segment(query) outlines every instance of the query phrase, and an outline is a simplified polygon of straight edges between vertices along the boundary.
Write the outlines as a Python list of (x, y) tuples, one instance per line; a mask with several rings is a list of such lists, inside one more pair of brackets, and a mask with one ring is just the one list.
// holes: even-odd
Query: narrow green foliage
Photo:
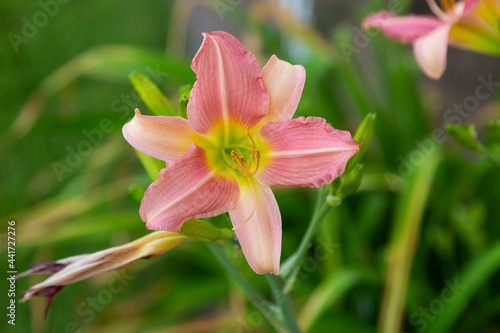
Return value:
[(134, 184), (131, 184), (128, 189), (130, 195), (136, 202), (140, 203), (145, 193), (145, 189), (138, 186)]
[(166, 165), (164, 161), (161, 161), (138, 150), (135, 150), (136, 153), (141, 163), (142, 164), (151, 180), (154, 181), (158, 178), (160, 172)]
[(440, 151), (437, 150), (426, 158), (407, 182), (404, 190), (398, 201), (393, 225), (393, 229), (388, 254), (387, 273), (378, 326), (378, 333), (396, 333), (401, 331), (400, 324), (403, 317), (411, 270), (420, 232), (422, 218), (436, 169), (440, 160)]
[(178, 115), (176, 111), (168, 100), (164, 95), (148, 78), (141, 74), (133, 72), (135, 73), (131, 73), (129, 77), (135, 89), (143, 101), (147, 106), (155, 115), (160, 116), (173, 116)]

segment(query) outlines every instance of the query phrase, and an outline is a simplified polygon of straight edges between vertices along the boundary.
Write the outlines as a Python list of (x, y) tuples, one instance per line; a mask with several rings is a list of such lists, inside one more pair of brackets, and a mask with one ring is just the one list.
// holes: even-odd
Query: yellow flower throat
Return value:
[(226, 177), (245, 177), (254, 176), (262, 165), (262, 149), (266, 149), (267, 145), (261, 140), (253, 138), (251, 133), (249, 127), (245, 128), (238, 124), (232, 123), (229, 127), (222, 124), (215, 126), (209, 135), (203, 141), (198, 143), (201, 146), (207, 151), (207, 158), (210, 166), (216, 171), (219, 176)]

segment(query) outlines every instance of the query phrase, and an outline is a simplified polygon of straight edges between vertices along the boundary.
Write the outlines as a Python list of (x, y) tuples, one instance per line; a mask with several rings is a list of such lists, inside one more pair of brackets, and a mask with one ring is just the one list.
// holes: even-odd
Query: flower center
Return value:
[(249, 127), (245, 128), (239, 124), (233, 123), (230, 127), (220, 126), (215, 126), (211, 133), (207, 136), (205, 141), (199, 143), (207, 152), (208, 161), (210, 166), (217, 171), (220, 176), (235, 177), (245, 177), (254, 176), (262, 165), (262, 149), (258, 149), (257, 146), (264, 149), (268, 146), (262, 140), (254, 139), (251, 134)]
[[(247, 166), (247, 162), (243, 156), (239, 156), (233, 149), (231, 152), (231, 156), (234, 161), (236, 161), (244, 176), (252, 176), (256, 174), (258, 170), (260, 161), (260, 151), (256, 149), (256, 145), (254, 140), (250, 134), (248, 126), (246, 130), (248, 138), (251, 140), (253, 147), (251, 151), (250, 161)], [(252, 166), (252, 164), (255, 159), (257, 160), (256, 165), (254, 171), (250, 171)]]

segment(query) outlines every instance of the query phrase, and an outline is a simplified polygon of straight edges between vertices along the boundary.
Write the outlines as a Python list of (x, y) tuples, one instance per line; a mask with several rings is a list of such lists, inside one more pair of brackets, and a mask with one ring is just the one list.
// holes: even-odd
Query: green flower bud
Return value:
[(187, 119), (187, 105), (189, 101), (189, 99), (184, 97), (181, 97), (179, 101), (179, 116), (184, 118)]
[(462, 125), (458, 125), (451, 123), (447, 123), (445, 126), (446, 131), (452, 136), (455, 141), (463, 147), (477, 152), (481, 151), (483, 147), (482, 147), (481, 143), (477, 140), (477, 134), (473, 125), (467, 124)]
[(344, 178), (343, 185), (339, 192), (338, 196), (343, 199), (352, 194), (356, 192), (360, 185), (362, 181), (364, 172), (363, 171), (363, 164), (358, 163), (353, 169), (346, 174), (344, 174)]
[(208, 222), (203, 221), (198, 219), (190, 219), (183, 223), (181, 230), (180, 229), (179, 233), (185, 236), (198, 240), (206, 242), (213, 242), (219, 240), (228, 240), (233, 238), (233, 234), (232, 230), (223, 228), (219, 228)]
[(189, 98), (192, 87), (191, 85), (185, 85), (180, 88), (179, 113), (179, 115), (184, 118), (187, 119), (187, 105), (189, 101)]
[(328, 204), (329, 205), (333, 207), (338, 206), (341, 204), (342, 200), (340, 197), (333, 195), (332, 196), (331, 194), (327, 196), (326, 200)]
[(376, 114), (372, 113), (368, 113), (365, 117), (359, 127), (354, 136), (354, 140), (358, 142), (359, 146), (359, 150), (349, 161), (346, 168), (346, 172), (348, 172), (357, 165), (365, 153), (373, 137), (375, 126)]
[(331, 183), (330, 184), (331, 193), (334, 194), (335, 194), (339, 191), (342, 186), (343, 181), (341, 176), (339, 176)]

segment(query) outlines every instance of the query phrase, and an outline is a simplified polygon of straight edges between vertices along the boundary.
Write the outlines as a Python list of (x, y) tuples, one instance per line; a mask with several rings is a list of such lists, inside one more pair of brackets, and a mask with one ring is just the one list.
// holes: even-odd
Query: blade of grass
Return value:
[(490, 277), (500, 269), (500, 242), (497, 242), (464, 269), (457, 279), (461, 285), (466, 286), (452, 303), (448, 304), (443, 311), (428, 328), (427, 333), (451, 332), (452, 327), (454, 323), (460, 316), (467, 306), (472, 298)]
[(169, 80), (174, 78), (185, 83), (194, 82), (194, 73), (190, 70), (188, 62), (176, 58), (121, 45), (101, 45), (90, 49), (69, 61), (44, 79), (32, 93), (18, 115), (1, 138), (0, 145), (0, 157), (12, 146), (29, 132), (37, 122), (48, 100), (69, 84), (84, 75), (96, 78), (126, 82), (129, 73), (140, 68), (145, 68), (156, 73), (161, 76), (168, 76)]
[(272, 325), (276, 328), (278, 332), (285, 332), (285, 331), (280, 322), (276, 319), (277, 311), (270, 302), (266, 301), (263, 297), (246, 279), (227, 257), (221, 245), (214, 243), (206, 243), (205, 244), (222, 266), (231, 279), (239, 285), (253, 304), (260, 310)]
[(420, 165), (415, 167), (415, 171), (406, 182), (404, 190), (399, 199), (396, 209), (392, 235), (389, 246), (388, 255), (387, 273), (379, 318), (377, 331), (381, 333), (399, 333), (405, 305), (408, 286), (412, 264), (418, 241), (422, 216), (430, 189), (433, 177), (440, 159), (440, 151), (437, 149), (430, 155)]
[(343, 270), (345, 271), (335, 272), (325, 279), (311, 294), (307, 302), (302, 309), (298, 317), (299, 325), (303, 330), (304, 332), (308, 332), (314, 324), (327, 309), (360, 281), (362, 275), (358, 272), (353, 270)]

